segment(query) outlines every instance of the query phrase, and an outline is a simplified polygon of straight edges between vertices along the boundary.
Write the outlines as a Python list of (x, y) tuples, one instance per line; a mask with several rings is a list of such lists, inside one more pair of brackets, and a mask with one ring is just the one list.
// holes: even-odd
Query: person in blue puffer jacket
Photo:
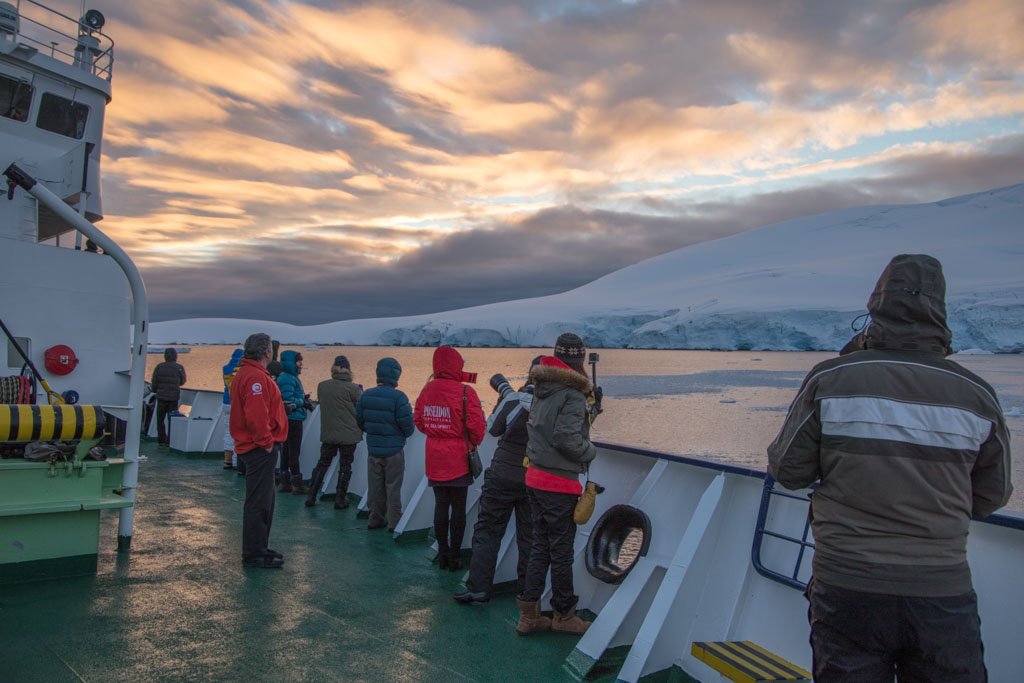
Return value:
[(368, 477), (368, 502), (369, 512), (368, 529), (388, 528), (392, 532), (402, 516), (401, 492), (404, 476), (404, 448), (407, 438), (415, 432), (412, 407), (405, 393), (396, 388), (403, 368), (395, 358), (386, 357), (379, 360), (376, 368), (377, 386), (367, 390), (361, 395), (356, 407), (356, 417), (359, 428), (365, 432), (369, 458)]
[(303, 495), (307, 492), (300, 469), (299, 458), (301, 447), (303, 423), (307, 416), (307, 401), (299, 375), (302, 369), (303, 361), (301, 353), (291, 350), (281, 352), (282, 373), (276, 379), (284, 403), (288, 421), (288, 436), (282, 447), (278, 491)]
[(229, 362), (223, 366), (223, 374), (224, 390), (223, 395), (224, 433), (223, 437), (224, 457), (223, 469), (233, 469), (235, 465), (234, 442), (230, 434), (229, 424), (230, 416), (230, 396), (229, 387), (236, 374), (243, 355), (243, 349), (237, 348), (233, 352)]

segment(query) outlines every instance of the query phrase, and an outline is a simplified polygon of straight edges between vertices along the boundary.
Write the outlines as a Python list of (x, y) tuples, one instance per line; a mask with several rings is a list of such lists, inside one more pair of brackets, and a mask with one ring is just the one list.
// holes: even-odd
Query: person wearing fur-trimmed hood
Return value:
[[(520, 617), (515, 630), (521, 635), (550, 630), (576, 634), (583, 634), (590, 625), (576, 614), (577, 597), (573, 585), (573, 547), (576, 529), (573, 513), (582, 490), (579, 478), (596, 455), (596, 448), (589, 439), (591, 415), (587, 399), (594, 389), (584, 367), (586, 348), (582, 339), (573, 333), (563, 333), (556, 342), (553, 356), (544, 357), (530, 372), (529, 380), (536, 388), (527, 427), (528, 434), (527, 455), (529, 463), (525, 479), (528, 488), (533, 518), (533, 543), (527, 568), (525, 589), (518, 597)], [(553, 619), (540, 615), (540, 602), (549, 568), (551, 576)]]

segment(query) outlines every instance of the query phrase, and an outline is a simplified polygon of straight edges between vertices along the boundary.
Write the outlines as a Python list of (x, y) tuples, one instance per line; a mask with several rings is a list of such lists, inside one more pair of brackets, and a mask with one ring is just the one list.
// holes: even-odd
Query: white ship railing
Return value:
[(114, 42), (110, 37), (98, 30), (85, 26), (80, 19), (74, 18), (33, 0), (7, 0), (13, 3), (19, 15), (21, 27), (14, 36), (15, 40), (30, 44), (43, 54), (49, 53), (54, 58), (77, 66), (83, 64), (83, 56), (79, 53), (83, 48), (78, 37), (84, 32), (98, 39), (98, 44), (91, 47), (90, 72), (97, 77), (110, 81), (112, 76)]

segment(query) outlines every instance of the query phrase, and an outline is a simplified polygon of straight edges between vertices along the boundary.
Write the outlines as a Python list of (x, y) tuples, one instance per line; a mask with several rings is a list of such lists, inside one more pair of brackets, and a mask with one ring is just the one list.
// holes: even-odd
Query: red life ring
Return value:
[(45, 364), (46, 369), (53, 375), (62, 376), (69, 374), (77, 367), (79, 360), (72, 349), (68, 346), (63, 344), (53, 346), (47, 349), (44, 354)]

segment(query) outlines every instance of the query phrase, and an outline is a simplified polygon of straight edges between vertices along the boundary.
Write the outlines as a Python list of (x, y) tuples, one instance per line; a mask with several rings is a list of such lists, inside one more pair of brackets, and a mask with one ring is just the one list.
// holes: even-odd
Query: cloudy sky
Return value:
[(1024, 181), (1024, 3), (1019, 0), (710, 0), (706, 1), (500, 0), (358, 2), (259, 0), (96, 0), (87, 4), (104, 12), (117, 55), (103, 153), (105, 229), (125, 246), (144, 272), (155, 320), (209, 316), (269, 319), (302, 324), (429, 312), (563, 291), (655, 254), (776, 221), (852, 205), (930, 201)]

